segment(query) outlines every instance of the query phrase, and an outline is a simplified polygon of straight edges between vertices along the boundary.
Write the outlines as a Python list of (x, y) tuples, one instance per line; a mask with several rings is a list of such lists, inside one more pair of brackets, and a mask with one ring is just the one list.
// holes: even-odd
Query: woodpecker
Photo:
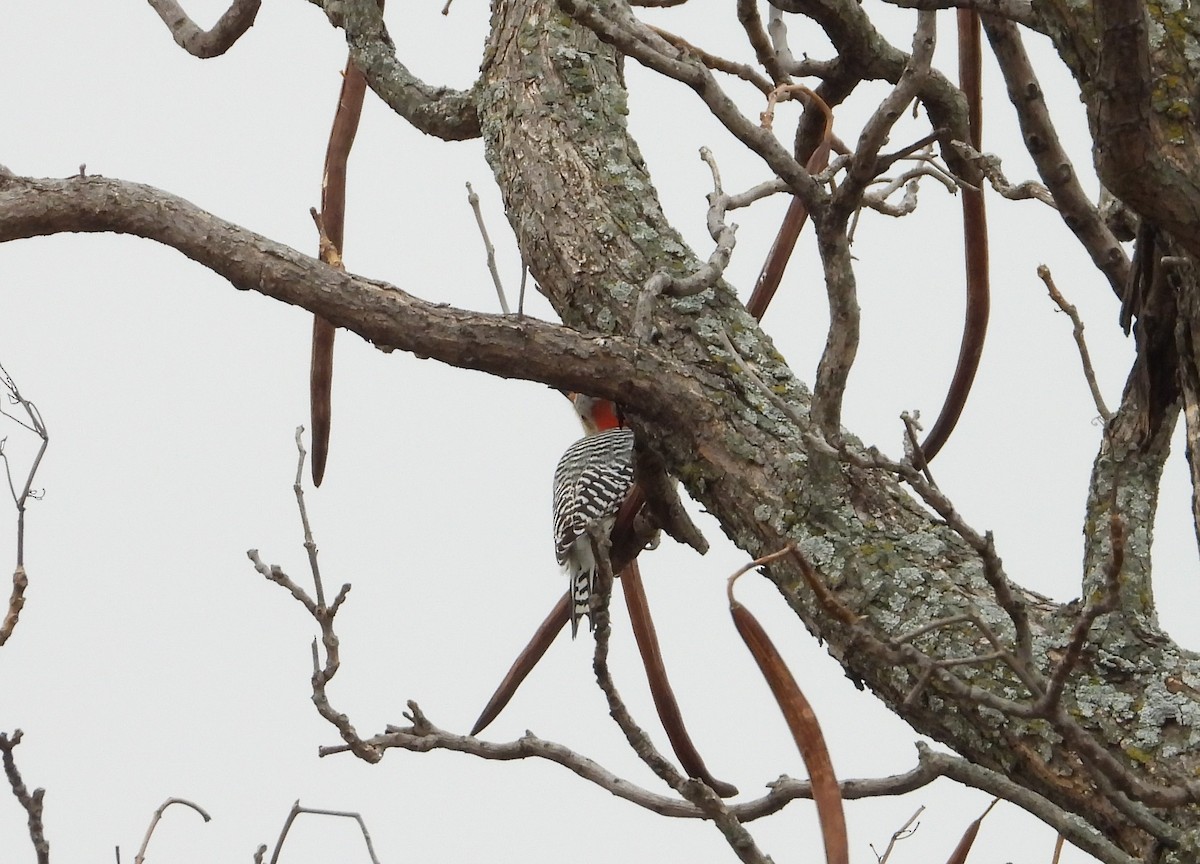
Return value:
[(572, 638), (576, 637), (580, 616), (588, 614), (590, 627), (595, 628), (589, 611), (598, 567), (589, 534), (589, 526), (600, 537), (607, 539), (612, 530), (617, 512), (634, 482), (633, 451), (634, 436), (631, 429), (622, 427), (613, 402), (573, 393), (572, 400), (588, 434), (568, 448), (561, 458), (554, 474), (553, 491), (553, 515), (556, 558), (567, 573), (572, 602), (571, 616)]

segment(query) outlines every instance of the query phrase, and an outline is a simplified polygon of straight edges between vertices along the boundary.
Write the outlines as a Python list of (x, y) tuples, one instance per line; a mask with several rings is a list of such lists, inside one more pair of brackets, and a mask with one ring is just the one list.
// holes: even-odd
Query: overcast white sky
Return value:
[[(545, 762), (492, 763), (455, 755), (391, 753), (375, 767), (344, 756), (318, 760), (315, 750), (338, 739), (308, 703), (311, 622), (298, 604), (254, 572), (244, 553), (253, 546), (299, 579), (307, 574), (292, 490), (295, 426), (307, 422), (308, 314), (232, 288), (174, 251), (125, 236), (65, 236), (0, 245), (0, 359), (45, 415), (52, 438), (27, 528), (28, 603), (14, 638), (0, 652), (0, 730), (26, 730), (17, 758), (28, 785), (47, 787), (45, 821), (55, 861), (132, 860), (152, 811), (170, 795), (207, 807), (213, 823), (172, 808), (150, 846), (150, 862), (248, 861), (258, 843), (273, 844), (291, 802), (362, 812), (382, 862), (734, 860), (711, 825), (654, 817)], [(376, 350), (345, 334), (338, 341), (332, 454), (324, 487), (308, 497), (327, 585), (355, 585), (339, 620), (344, 665), (329, 694), (365, 735), (402, 720), (406, 699), (416, 699), (439, 726), (464, 733), (520, 647), (564, 589), (549, 542), (549, 480), (558, 455), (580, 432), (562, 397), (542, 386), (487, 378)], [(19, 174), (62, 177), (79, 170), (153, 184), (302, 251), (316, 248), (310, 219), (346, 47), (319, 10), (302, 0), (267, 2), (256, 25), (226, 57), (200, 62), (181, 51), (146, 4), (8, 0), (0, 40), (0, 161)], [(1033, 271), (1044, 261), (1085, 318), (1105, 396), (1116, 403), (1132, 349), (1116, 329), (1116, 301), (1049, 209), (991, 198), (994, 317), (978, 385), (955, 438), (934, 465), (940, 483), (975, 527), (992, 529), (1012, 578), (1063, 601), (1077, 595), (1085, 486), (1100, 432), (1065, 318), (1055, 313)], [(463, 183), (479, 191), (509, 287), (518, 284), (517, 257), (479, 141), (446, 145), (415, 132), (369, 95), (351, 165), (346, 265), (429, 299), (492, 312), (497, 308)], [(918, 408), (935, 417), (958, 350), (962, 286), (957, 199), (926, 183), (919, 214), (899, 222), (868, 213), (857, 236), (864, 339), (846, 407), (846, 426), (889, 452), (900, 450), (899, 411)], [(704, 521), (715, 548), (705, 559), (667, 545), (642, 560), (666, 658), (693, 736), (714, 773), (756, 798), (771, 779), (805, 770), (724, 608), (724, 578), (746, 559)], [(817, 709), (841, 777), (877, 776), (913, 767), (915, 733), (847, 680), (764, 580), (746, 578), (740, 595), (769, 629)], [(711, 147), (732, 191), (768, 176), (684, 89), (630, 64), (631, 122), (671, 217), (703, 256), (707, 171), (694, 154)], [(590, 672), (590, 640), (561, 637), (487, 736), (508, 741), (527, 729), (586, 753), (632, 781), (659, 790), (609, 719)], [(942, 782), (899, 800), (847, 804), (855, 861), (865, 861), (922, 804), (921, 827), (892, 860), (943, 861), (987, 796)], [(473, 81), (487, 24), (483, 3), (426, 1), (388, 9), (400, 57), (428, 81), (466, 88)], [(1195, 645), (1196, 558), (1181, 457), (1164, 494), (1156, 550), (1162, 623), (1185, 646)], [(766, 324), (800, 376), (810, 380), (826, 326), (815, 252), (803, 241)], [(1050, 861), (1054, 833), (1008, 804), (990, 815), (971, 862)], [(715, 51), (750, 60), (729, 4), (699, 1), (652, 17)], [(811, 805), (800, 801), (750, 829), (777, 862), (814, 860), (821, 846)], [(284, 861), (367, 860), (353, 823), (309, 817), (293, 829)], [(729, 280), (748, 293), (786, 203), (777, 199), (734, 217), (741, 226)], [(664, 746), (618, 601), (613, 668), (633, 711)], [(1010, 179), (1032, 178), (992, 67), (985, 148), (1002, 153)], [(1056, 63), (1042, 81), (1063, 110), (1062, 130), (1082, 172), (1090, 166), (1078, 97)], [(32, 860), (21, 809), (0, 789), (0, 861)], [(942, 16), (937, 66), (953, 71), (952, 16)], [(839, 113), (838, 134), (853, 141), (869, 100)], [(792, 48), (827, 57), (823, 39), (797, 27)], [(189, 12), (208, 24), (225, 0), (190, 0)], [(748, 113), (760, 111), (755, 90), (727, 82)], [(13, 459), (27, 458), (31, 443), (7, 428)], [(0, 561), (12, 561), (15, 533), (0, 529)], [(785, 106), (776, 127), (789, 137), (796, 110)], [(553, 318), (542, 298), (531, 299), (530, 314)]]

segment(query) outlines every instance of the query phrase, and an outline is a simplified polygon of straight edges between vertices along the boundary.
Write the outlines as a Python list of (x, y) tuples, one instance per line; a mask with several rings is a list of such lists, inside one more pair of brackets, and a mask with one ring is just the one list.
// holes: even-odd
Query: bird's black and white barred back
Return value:
[(613, 428), (586, 436), (570, 446), (562, 456), (555, 471), (553, 488), (555, 550), (557, 559), (567, 572), (572, 599), (571, 621), (573, 639), (577, 632), (579, 617), (589, 613), (591, 595), (594, 590), (597, 568), (588, 529), (591, 524), (602, 537), (611, 533), (616, 514), (634, 482), (633, 450), (634, 434), (629, 428)]

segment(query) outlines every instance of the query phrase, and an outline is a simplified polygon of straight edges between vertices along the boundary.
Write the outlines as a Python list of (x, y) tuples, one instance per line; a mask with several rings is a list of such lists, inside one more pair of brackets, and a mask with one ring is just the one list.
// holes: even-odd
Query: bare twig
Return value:
[(919, 827), (919, 823), (914, 825), (926, 808), (922, 804), (906, 822), (901, 825), (891, 836), (882, 856), (878, 856), (878, 864), (887, 864), (897, 842), (912, 836)]
[(16, 565), (20, 570), (24, 564), (24, 546), (26, 505), (31, 497), (37, 497), (33, 491), (33, 482), (49, 444), (48, 431), (38, 408), (33, 402), (22, 395), (14, 380), (4, 367), (0, 364), (0, 388), (9, 402), (19, 407), (25, 418), (16, 417), (0, 407), (0, 416), (5, 416), (39, 437), (41, 441), (19, 492), (14, 482), (10, 462), (4, 447), (5, 439), (0, 439), (0, 458), (3, 462), (10, 492), (17, 510)]
[(4, 772), (14, 795), (27, 814), (27, 821), (30, 839), (35, 852), (37, 864), (49, 864), (49, 844), (45, 836), (43, 817), (43, 800), (45, 792), (44, 788), (35, 788), (31, 794), (25, 785), (22, 777), (13, 757), (12, 750), (22, 741), (23, 731), (17, 728), (11, 735), (0, 732), (0, 760), (3, 764)]
[(1045, 285), (1051, 298), (1059, 308), (1063, 312), (1070, 318), (1073, 326), (1073, 335), (1078, 348), (1083, 370), (1096, 407), (1099, 414), (1106, 423), (1112, 419), (1113, 414), (1107, 407), (1099, 388), (1084, 335), (1084, 325), (1075, 306), (1069, 303), (1056, 287), (1049, 269), (1045, 264), (1037, 266), (1037, 274)]
[(134, 859), (134, 864), (143, 864), (150, 840), (166, 809), (173, 804), (178, 804), (190, 808), (199, 814), (205, 823), (212, 821), (210, 815), (198, 805), (186, 799), (171, 797), (156, 809), (144, 836), (142, 843)]
[(375, 763), (383, 756), (378, 749), (361, 738), (346, 715), (334, 709), (327, 698), (326, 685), (336, 674), (340, 666), (340, 642), (334, 630), (334, 619), (350, 590), (350, 584), (343, 584), (331, 605), (325, 605), (324, 591), (317, 563), (317, 549), (311, 530), (304, 501), (302, 482), (305, 453), (302, 441), (303, 427), (298, 427), (295, 438), (298, 454), (297, 472), (294, 487), (304, 534), (304, 544), (307, 551), (317, 597), (316, 601), (277, 565), (267, 565), (254, 548), (246, 553), (260, 574), (289, 591), (295, 599), (303, 605), (319, 626), (320, 632), (319, 643), (325, 652), (325, 662), (321, 664), (318, 640), (314, 639), (312, 646), (312, 700), (320, 715), (337, 729), (353, 753), (365, 761)]
[(1017, 200), (1034, 199), (1055, 209), (1059, 208), (1048, 187), (1034, 181), (1025, 181), (1015, 184), (1009, 181), (1002, 168), (1001, 161), (996, 155), (982, 152), (970, 143), (955, 140), (951, 144), (963, 159), (976, 166), (997, 193), (1008, 200)]
[(919, 422), (919, 412), (910, 413), (906, 411), (901, 413), (901, 420), (905, 427), (905, 434), (904, 449), (906, 457), (917, 470), (921, 471), (926, 481), (933, 489), (938, 487), (933, 478), (919, 440), (918, 433), (922, 428)]
[(33, 482), (49, 443), (48, 431), (38, 408), (33, 402), (22, 395), (15, 382), (4, 367), (0, 364), (0, 388), (9, 402), (19, 407), (25, 418), (9, 413), (0, 405), (0, 414), (40, 438), (40, 443), (19, 492), (13, 478), (12, 467), (5, 446), (7, 438), (0, 438), (0, 459), (3, 463), (7, 481), (17, 512), (16, 543), (16, 560), (12, 578), (12, 587), (6, 611), (0, 623), (0, 646), (4, 645), (11, 636), (19, 620), (25, 601), (25, 593), (28, 586), (28, 577), (24, 563), (25, 516), (28, 500), (38, 497), (33, 489)]
[(494, 247), (490, 240), (481, 210), (479, 196), (474, 192), (470, 182), (465, 183), (468, 194), (468, 202), (472, 209), (485, 249), (487, 266), (493, 282), (503, 314), (508, 315), (510, 311), (496, 263)]
[(297, 472), (293, 487), (302, 524), (304, 544), (313, 578), (317, 607), (325, 608), (325, 595), (318, 562), (318, 549), (314, 540), (304, 498), (303, 481), (303, 469), (306, 453), (303, 442), (303, 426), (296, 428), (295, 441), (298, 452)]
[[(374, 849), (371, 837), (364, 820), (360, 813), (351, 811), (341, 811), (304, 807), (297, 800), (291, 808), (283, 826), (270, 860), (270, 864), (277, 864), (283, 845), (292, 825), (298, 816), (302, 814), (320, 815), (352, 819), (356, 821), (364, 838), (368, 854), (373, 864), (379, 864), (379, 860)], [(265, 852), (266, 846), (261, 846), (260, 853)]]

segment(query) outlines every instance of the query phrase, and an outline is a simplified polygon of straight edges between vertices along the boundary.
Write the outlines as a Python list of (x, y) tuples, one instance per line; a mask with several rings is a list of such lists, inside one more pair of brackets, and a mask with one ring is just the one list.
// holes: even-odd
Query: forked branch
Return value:
[(39, 787), (29, 792), (13, 757), (13, 750), (23, 739), (23, 730), (17, 729), (11, 734), (0, 732), (0, 761), (3, 765), (4, 772), (13, 795), (26, 812), (29, 835), (34, 849), (37, 864), (49, 864), (49, 844), (46, 838), (43, 820), (43, 802), (45, 790)]

